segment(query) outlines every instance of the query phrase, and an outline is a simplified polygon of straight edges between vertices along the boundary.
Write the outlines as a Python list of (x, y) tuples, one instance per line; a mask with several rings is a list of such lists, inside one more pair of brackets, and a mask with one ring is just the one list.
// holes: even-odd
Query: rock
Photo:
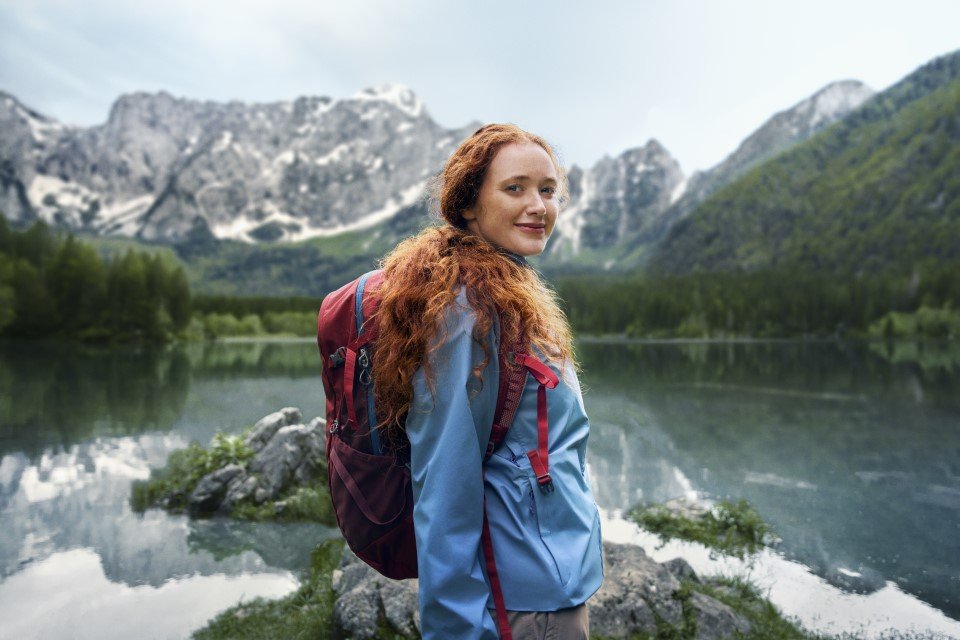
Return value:
[[(693, 592), (686, 595), (680, 592), (681, 583), (670, 569), (696, 577), (691, 566), (679, 558), (663, 564), (652, 561), (639, 546), (604, 544), (605, 581), (603, 586), (589, 602), (592, 636), (621, 639), (643, 636), (658, 636), (664, 622), (674, 626), (678, 631), (682, 628), (685, 608), (697, 623), (696, 640), (732, 639), (750, 631), (750, 624), (725, 604), (704, 594)], [(345, 546), (339, 568), (333, 572), (331, 584), (338, 597), (334, 611), (335, 626), (343, 638), (362, 640), (376, 638), (385, 629), (402, 638), (419, 638), (420, 628), (416, 580), (396, 581), (385, 578), (361, 561)]]
[(682, 607), (680, 602), (674, 598), (674, 594), (681, 586), (679, 580), (664, 566), (650, 559), (640, 546), (607, 544), (603, 546), (604, 558), (604, 584), (589, 602), (592, 635), (614, 638), (626, 638), (656, 631), (658, 617), (669, 624), (679, 626), (682, 618)]
[(206, 475), (200, 480), (188, 498), (188, 509), (191, 514), (195, 515), (212, 513), (218, 509), (226, 494), (231, 481), (245, 473), (241, 465), (231, 464)]
[(226, 494), (224, 499), (220, 506), (220, 510), (230, 511), (234, 505), (243, 501), (253, 495), (257, 488), (258, 484), (258, 479), (254, 476), (250, 476), (245, 473), (242, 475), (238, 476), (232, 480), (228, 486)]
[(362, 561), (345, 545), (339, 568), (333, 572), (331, 584), (338, 597), (334, 609), (334, 624), (344, 639), (363, 640), (379, 638), (379, 632), (386, 628), (403, 638), (420, 638), (418, 600), (418, 580), (397, 581), (385, 578)]
[(672, 574), (680, 580), (688, 580), (699, 583), (700, 579), (687, 561), (680, 557), (677, 557), (663, 563), (663, 566), (667, 568)]
[(255, 452), (260, 450), (276, 433), (281, 427), (300, 423), (302, 419), (301, 411), (297, 408), (293, 407), (287, 407), (262, 418), (256, 423), (246, 439), (246, 444), (252, 448)]
[(274, 499), (284, 491), (291, 483), (308, 484), (326, 473), (325, 444), (324, 431), (298, 424), (280, 427), (248, 464), (248, 471), (259, 476), (258, 486), (254, 493), (254, 498), (257, 503)]
[(747, 620), (733, 611), (730, 607), (715, 599), (698, 592), (692, 592), (687, 605), (694, 610), (697, 627), (696, 640), (717, 640), (731, 638), (738, 638), (750, 631), (751, 625)]

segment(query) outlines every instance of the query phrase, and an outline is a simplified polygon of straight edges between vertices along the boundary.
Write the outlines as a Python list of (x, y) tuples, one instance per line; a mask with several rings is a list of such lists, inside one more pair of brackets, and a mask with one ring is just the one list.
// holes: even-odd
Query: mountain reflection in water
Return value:
[[(960, 355), (957, 346), (778, 342), (689, 344), (584, 342), (578, 345), (585, 400), (592, 424), (588, 460), (596, 500), (605, 511), (618, 512), (645, 501), (664, 501), (676, 497), (749, 499), (782, 539), (777, 550), (850, 594), (875, 592), (889, 582), (955, 618), (960, 618)], [(236, 433), (260, 417), (283, 406), (300, 406), (306, 419), (322, 414), (323, 398), (314, 343), (183, 344), (169, 347), (93, 347), (48, 343), (0, 343), (0, 549), (0, 602), (19, 584), (81, 560), (76, 551), (95, 555), (109, 584), (159, 590), (178, 582), (208, 578), (250, 581), (249, 598), (265, 577), (289, 579), (307, 565), (312, 546), (337, 532), (314, 525), (245, 524), (219, 519), (194, 521), (154, 510), (138, 515), (129, 509), (130, 482), (163, 465), (169, 452), (194, 440), (206, 444), (218, 429)], [(65, 584), (63, 612), (82, 606), (83, 588)], [(143, 594), (143, 620), (160, 615)], [(0, 621), (0, 636), (12, 631)]]

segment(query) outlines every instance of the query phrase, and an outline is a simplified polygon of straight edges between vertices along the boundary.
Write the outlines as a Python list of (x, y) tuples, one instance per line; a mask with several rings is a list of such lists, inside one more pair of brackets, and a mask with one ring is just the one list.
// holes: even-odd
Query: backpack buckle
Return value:
[(329, 434), (335, 434), (340, 431), (339, 421), (336, 419), (334, 419), (331, 424), (329, 428)]
[(341, 346), (332, 354), (329, 357), (331, 364), (331, 368), (336, 368), (343, 364), (346, 360), (345, 347)]
[(544, 475), (537, 476), (537, 482), (541, 492), (545, 494), (552, 493), (555, 489), (553, 484), (552, 479), (549, 473), (542, 474)]

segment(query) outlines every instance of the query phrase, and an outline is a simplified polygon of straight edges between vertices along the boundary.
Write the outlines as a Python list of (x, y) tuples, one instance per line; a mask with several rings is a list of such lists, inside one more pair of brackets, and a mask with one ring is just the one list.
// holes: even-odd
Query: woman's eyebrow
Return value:
[[(532, 179), (528, 176), (524, 175), (518, 175), (503, 179), (503, 182), (514, 181), (526, 181)], [(545, 181), (550, 182), (557, 182), (554, 178), (550, 177), (546, 177)]]

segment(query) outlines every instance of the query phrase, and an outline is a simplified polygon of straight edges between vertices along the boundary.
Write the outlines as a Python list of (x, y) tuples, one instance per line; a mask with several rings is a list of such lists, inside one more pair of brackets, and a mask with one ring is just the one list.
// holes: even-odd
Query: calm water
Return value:
[[(580, 344), (586, 402), (593, 426), (588, 454), (591, 477), (600, 507), (613, 515), (640, 502), (687, 496), (699, 499), (748, 498), (780, 536), (776, 555), (827, 586), (799, 597), (864, 598), (893, 591), (916, 612), (919, 628), (939, 615), (941, 630), (960, 617), (960, 353), (957, 345), (839, 345), (832, 343), (648, 344)], [(128, 506), (130, 483), (162, 465), (167, 454), (194, 439), (206, 444), (217, 430), (238, 431), (263, 415), (284, 406), (299, 406), (307, 419), (323, 412), (315, 345), (305, 342), (225, 344), (162, 348), (97, 348), (52, 344), (0, 343), (0, 637), (184, 637), (215, 613), (242, 599), (279, 596), (292, 590), (314, 544), (335, 533), (314, 525), (252, 525), (219, 520), (195, 521), (154, 511), (138, 516)], [(866, 606), (850, 616), (882, 616), (882, 611)]]

